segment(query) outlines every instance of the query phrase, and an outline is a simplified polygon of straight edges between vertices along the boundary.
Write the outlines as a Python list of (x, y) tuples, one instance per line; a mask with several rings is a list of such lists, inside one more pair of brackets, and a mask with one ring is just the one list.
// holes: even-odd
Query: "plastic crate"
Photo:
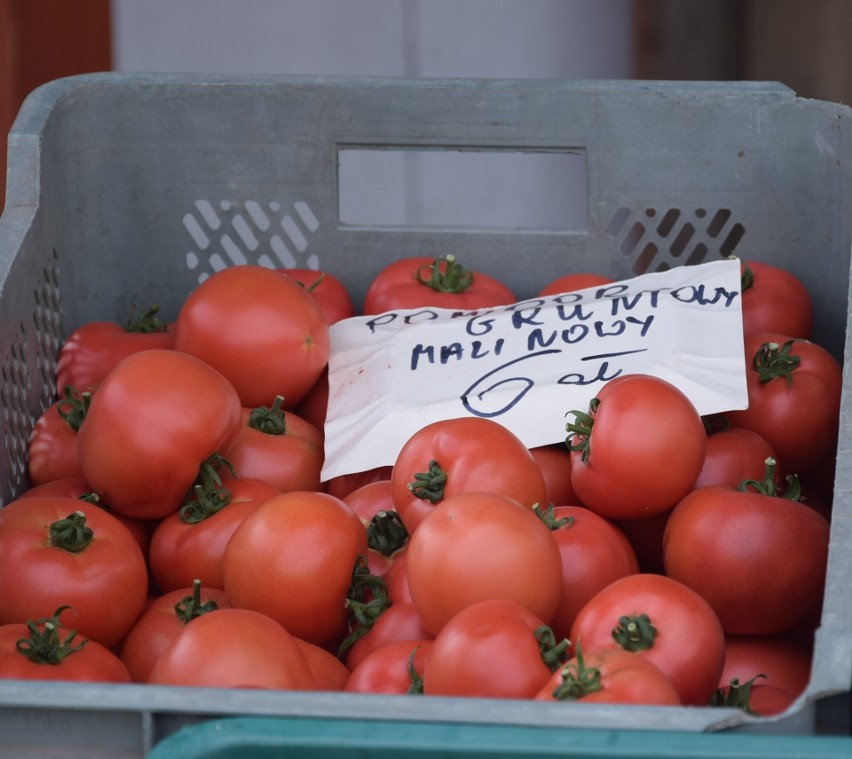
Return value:
[[(87, 319), (123, 320), (130, 297), (159, 302), (166, 317), (173, 317), (186, 293), (215, 268), (242, 262), (317, 266), (345, 279), (359, 303), (371, 276), (396, 257), (462, 251), (467, 265), (508, 279), (522, 299), (553, 278), (570, 270), (592, 270), (618, 277), (734, 254), (787, 267), (805, 281), (815, 298), (815, 339), (842, 359), (850, 349), (847, 336), (852, 208), (852, 110), (842, 105), (804, 99), (777, 83), (721, 83), (455, 80), (95, 74), (51, 82), (29, 95), (9, 136), (7, 205), (0, 222), (0, 444), (0, 485), (5, 503), (26, 487), (26, 445), (33, 422), (52, 398), (55, 363), (63, 337)], [(356, 695), (0, 682), (0, 744), (12, 755), (36, 748), (39, 756), (139, 756), (179, 727), (209, 718), (243, 715), (370, 721), (377, 719), (448, 725), (545, 726), (697, 733), (727, 729), (776, 733), (849, 732), (849, 695), (852, 676), (852, 469), (848, 465), (852, 435), (848, 379), (844, 385), (827, 586), (809, 689), (785, 715), (759, 720), (733, 709), (613, 707), (443, 699), (365, 698)], [(587, 198), (583, 229), (532, 229), (352, 224), (340, 220), (337, 169), (341, 150), (360, 148), (564, 153), (583, 157)]]

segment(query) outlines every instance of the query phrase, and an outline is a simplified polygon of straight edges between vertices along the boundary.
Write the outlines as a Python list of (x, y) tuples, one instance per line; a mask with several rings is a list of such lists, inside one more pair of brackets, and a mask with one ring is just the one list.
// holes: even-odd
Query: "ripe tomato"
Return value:
[(293, 279), (277, 271), (254, 265), (240, 265), (218, 271), (203, 282), (185, 299), (177, 317), (175, 347), (202, 360), (217, 370), (233, 384), (243, 405), (252, 408), (271, 403), (276, 396), (283, 396), (290, 408), (305, 396), (327, 365), (329, 350), (328, 324), (316, 300)]
[[(728, 485), (736, 488), (743, 480), (760, 480), (763, 476), (766, 458), (775, 458), (775, 452), (771, 445), (759, 434), (743, 427), (728, 427), (709, 433), (704, 463), (694, 488), (698, 488), (710, 485)], [(779, 483), (784, 481), (780, 471), (776, 471), (776, 479)]]
[[(283, 493), (293, 490), (317, 490), (324, 489), (319, 478), (324, 459), (323, 434), (309, 422), (292, 412), (284, 412), (282, 405), (284, 399), (279, 395), (270, 406), (262, 406), (252, 409), (244, 408), (242, 414), (242, 424), (235, 440), (223, 454), (237, 476), (267, 481)], [(233, 479), (225, 469), (221, 475), (226, 485)]]
[(536, 512), (549, 528), (559, 548), (562, 559), (562, 594), (560, 604), (550, 624), (558, 639), (569, 637), (574, 620), (582, 607), (598, 592), (615, 580), (639, 571), (638, 561), (631, 545), (621, 530), (608, 520), (581, 506), (552, 506), (545, 510), (536, 508)]
[(579, 503), (571, 481), (571, 469), (570, 452), (564, 444), (559, 443), (531, 448), (530, 450), (540, 469), (545, 481), (546, 492), (543, 504), (564, 505), (574, 505)]
[(772, 447), (783, 470), (791, 474), (804, 475), (823, 464), (825, 460), (833, 455), (837, 442), (842, 376), (840, 364), (827, 350), (812, 342), (794, 339), (783, 334), (763, 332), (752, 335), (745, 340), (745, 355), (750, 362), (747, 368), (748, 409), (731, 411), (726, 414), (732, 426), (744, 427), (761, 435)]
[(119, 654), (135, 682), (147, 682), (156, 662), (171, 642), (185, 626), (204, 614), (231, 606), (223, 590), (217, 588), (203, 587), (201, 582), (197, 581), (189, 586), (175, 589), (154, 598), (135, 622), (121, 643)]
[(297, 282), (314, 297), (321, 309), (329, 325), (346, 318), (354, 316), (356, 312), (348, 290), (341, 280), (330, 273), (311, 269), (297, 268), (278, 269)]
[(376, 275), (367, 290), (362, 311), (366, 316), (394, 310), (427, 307), (462, 309), (468, 310), (516, 303), (517, 298), (509, 287), (497, 279), (484, 273), (467, 270), (451, 255), (438, 258), (419, 256), (398, 259), (388, 265)]
[(668, 520), (663, 539), (664, 562), (667, 574), (702, 595), (714, 609), (727, 633), (758, 635), (781, 633), (802, 622), (820, 607), (825, 579), (829, 539), (829, 523), (818, 512), (797, 501), (780, 496), (775, 489), (770, 468), (764, 481), (741, 490), (726, 486), (711, 486), (693, 491), (677, 505)]
[(741, 265), (742, 277), (742, 316), (745, 337), (764, 332), (776, 332), (798, 338), (810, 339), (813, 326), (813, 306), (810, 294), (804, 284), (791, 272), (783, 268), (756, 261), (743, 261)]
[(726, 653), (724, 670), (720, 679), (720, 686), (713, 700), (713, 705), (737, 706), (760, 716), (771, 716), (786, 711), (804, 691), (810, 681), (812, 658), (811, 651), (800, 643), (785, 635), (769, 636), (747, 636), (729, 635), (726, 639)]
[(253, 609), (269, 615), (294, 635), (317, 645), (327, 646), (336, 644), (345, 631), (348, 616), (345, 604), (357, 558), (366, 552), (366, 535), (362, 522), (345, 503), (324, 493), (312, 491), (295, 491), (270, 498), (243, 520), (228, 542), (224, 557), (224, 588), (234, 606)]
[(8, 623), (0, 626), (0, 679), (74, 681), (118, 683), (129, 683), (131, 679), (128, 670), (119, 658), (108, 648), (95, 641), (80, 637), (76, 631), (67, 629), (59, 622), (59, 617), (66, 610), (60, 606), (51, 616), (22, 623)]
[(615, 280), (609, 277), (593, 273), (577, 272), (560, 276), (552, 280), (542, 287), (538, 294), (539, 297), (554, 295), (566, 292), (571, 292), (584, 289), (612, 284)]
[(61, 399), (48, 406), (35, 423), (28, 442), (27, 462), (30, 481), (34, 486), (55, 480), (69, 478), (82, 478), (82, 472), (77, 454), (76, 443), (77, 432), (85, 417), (88, 408), (91, 392), (78, 393), (73, 387), (67, 386), (64, 391)]
[(108, 647), (114, 646), (128, 631), (147, 601), (148, 575), (144, 557), (135, 538), (123, 524), (104, 510), (72, 498), (58, 497), (35, 497), (13, 501), (0, 510), (0, 551), (4, 564), (0, 579), (0, 625), (50, 617), (56, 609), (63, 607), (62, 624)]
[(99, 383), (124, 358), (136, 352), (154, 349), (173, 349), (175, 341), (174, 327), (162, 321), (158, 316), (159, 308), (155, 305), (137, 316), (135, 306), (131, 304), (132, 313), (125, 325), (106, 321), (94, 321), (82, 325), (72, 332), (63, 344), (58, 361), (56, 383), (58, 397), (62, 397), (66, 387), (71, 386), (80, 390)]
[(206, 587), (224, 588), (223, 562), (227, 543), (241, 522), (266, 500), (281, 493), (275, 486), (261, 480), (240, 478), (228, 483), (226, 500), (219, 502), (215, 496), (186, 504), (182, 508), (158, 521), (151, 538), (148, 559), (151, 573), (161, 593), (191, 586), (196, 578)]
[(345, 653), (345, 660), (347, 667), (351, 670), (357, 667), (359, 663), (373, 651), (379, 648), (400, 640), (428, 640), (434, 637), (424, 626), (412, 602), (395, 602), (382, 612), (367, 633), (357, 639)]
[(308, 664), (312, 675), (311, 691), (329, 691), (333, 692), (342, 691), (349, 676), (350, 672), (344, 663), (328, 650), (300, 638), (294, 638)]
[(650, 660), (670, 679), (684, 705), (706, 705), (717, 686), (724, 665), (725, 639), (721, 625), (712, 608), (700, 595), (685, 585), (667, 576), (641, 573), (627, 576), (613, 582), (593, 597), (579, 613), (572, 628), (570, 640), (587, 656), (597, 650), (610, 648), (615, 644)]
[(281, 625), (269, 617), (259, 612), (241, 608), (222, 608), (213, 613), (200, 616), (184, 627), (163, 652), (152, 669), (148, 682), (152, 684), (222, 688), (244, 688), (290, 690), (307, 690), (313, 688), (313, 676), (308, 662), (295, 638)]
[(634, 704), (665, 706), (681, 706), (681, 701), (677, 690), (667, 676), (647, 658), (618, 647), (610, 647), (593, 651), (587, 654), (578, 651), (575, 657), (555, 671), (534, 698), (541, 701), (579, 701), (601, 703)]
[(534, 457), (516, 435), (495, 421), (478, 417), (462, 417), (436, 421), (420, 428), (405, 442), (394, 463), (391, 475), (394, 503), (410, 535), (414, 533), (423, 520), (441, 500), (465, 492), (494, 492), (515, 500), (529, 508), (544, 501), (546, 494), (544, 478)]
[(329, 389), (328, 380), (328, 371), (327, 366), (314, 384), (302, 399), (293, 408), (294, 412), (319, 430), (324, 430), (327, 413)]
[(83, 475), (97, 493), (114, 509), (129, 516), (147, 519), (161, 518), (177, 510), (198, 476), (201, 465), (215, 453), (220, 453), (229, 447), (240, 429), (242, 408), (234, 388), (219, 372), (190, 355), (174, 350), (150, 350), (133, 354), (122, 361), (100, 385), (90, 404), (85, 423), (77, 433), (77, 448)]
[(558, 644), (543, 620), (524, 606), (514, 601), (493, 599), (477, 602), (462, 609), (449, 619), (436, 636), (430, 649), (423, 677), (424, 694), (435, 696), (466, 696), (488, 698), (531, 698), (538, 692), (554, 671), (566, 658), (567, 641)]
[(561, 601), (562, 585), (562, 562), (559, 549), (550, 531), (530, 509), (507, 497), (496, 493), (461, 493), (442, 500), (412, 534), (406, 554), (408, 583), (412, 601), (426, 629), (436, 636), (448, 620), (463, 609), (479, 601), (496, 599), (513, 601), (524, 606), (546, 623), (552, 619)]
[(602, 516), (615, 519), (634, 519), (651, 516), (674, 506), (693, 486), (701, 470), (706, 450), (706, 433), (701, 417), (685, 394), (665, 380), (648, 375), (632, 374), (620, 376), (604, 385), (590, 405), (589, 413), (574, 411), (576, 422), (568, 424), (572, 483), (581, 503)]
[(329, 480), (326, 484), (328, 493), (338, 498), (343, 499), (350, 493), (367, 483), (391, 478), (392, 466), (383, 466), (362, 472), (340, 475)]
[(396, 641), (375, 649), (353, 668), (344, 686), (346, 692), (395, 694), (402, 695), (423, 693), (423, 677), (425, 666), (432, 644), (431, 640), (420, 640), (415, 638)]
[(640, 572), (659, 574), (665, 574), (663, 559), (663, 535), (667, 521), (672, 509), (668, 509), (653, 516), (637, 519), (612, 520), (627, 538), (633, 548), (638, 561)]

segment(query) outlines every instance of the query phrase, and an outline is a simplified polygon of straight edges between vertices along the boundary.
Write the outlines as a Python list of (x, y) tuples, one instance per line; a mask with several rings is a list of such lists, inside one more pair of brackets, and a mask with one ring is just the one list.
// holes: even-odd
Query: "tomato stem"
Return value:
[(373, 516), (366, 528), (368, 548), (375, 550), (388, 557), (406, 545), (409, 535), (399, 514), (394, 510), (381, 510)]
[(284, 400), (283, 396), (277, 395), (271, 407), (260, 406), (254, 409), (249, 413), (248, 425), (254, 429), (269, 435), (282, 435), (286, 433), (286, 422), (285, 413), (282, 407)]
[(180, 519), (185, 523), (194, 524), (212, 516), (230, 503), (232, 493), (224, 486), (218, 471), (226, 465), (234, 476), (236, 476), (231, 464), (219, 454), (215, 454), (201, 464), (198, 476), (179, 511)]
[(74, 553), (78, 553), (86, 548), (92, 542), (94, 535), (93, 530), (86, 525), (86, 515), (81, 511), (77, 511), (64, 518), (52, 523), (49, 527), (49, 541), (52, 546)]
[(584, 412), (577, 410), (567, 412), (566, 416), (571, 415), (575, 416), (575, 421), (566, 424), (566, 429), (569, 433), (564, 442), (571, 452), (581, 452), (581, 460), (588, 465), (591, 441), (590, 440), (594, 423), (594, 417), (598, 411), (600, 403), (600, 399), (594, 398), (590, 402), (588, 412)]
[(176, 614), (182, 624), (187, 624), (198, 617), (218, 609), (218, 605), (215, 600), (211, 599), (203, 603), (201, 599), (201, 580), (195, 579), (192, 586), (192, 593), (186, 596), (173, 606)]
[(754, 370), (758, 372), (760, 384), (765, 384), (775, 379), (784, 378), (789, 389), (793, 384), (793, 372), (798, 366), (800, 362), (800, 357), (790, 353), (793, 346), (798, 340), (790, 339), (781, 346), (774, 342), (763, 343), (753, 357), (752, 364)]
[[(451, 253), (446, 256), (437, 258), (432, 263), (419, 267), (415, 273), (415, 279), (420, 283), (438, 292), (449, 293), (462, 293), (472, 286), (474, 279), (474, 274), (460, 265)], [(424, 271), (429, 273), (426, 279), (423, 275)]]
[(337, 655), (341, 657), (355, 642), (369, 632), (384, 611), (392, 605), (392, 601), (388, 598), (387, 587), (383, 579), (371, 573), (365, 556), (359, 554), (354, 567), (349, 592), (344, 605), (350, 611), (349, 634), (340, 644)]
[(416, 645), (409, 656), (407, 663), (407, 668), (410, 680), (410, 685), (406, 692), (407, 695), (421, 695), (424, 693), (423, 680), (421, 676), (417, 672), (414, 667), (414, 662), (416, 654), (420, 646)]
[(429, 468), (427, 472), (415, 473), (413, 481), (408, 483), (407, 487), (414, 496), (423, 500), (427, 500), (434, 504), (440, 501), (443, 497), (444, 489), (447, 479), (447, 475), (436, 460), (432, 460), (429, 464)]
[(568, 650), (570, 646), (570, 642), (566, 639), (557, 642), (553, 629), (546, 625), (537, 628), (534, 632), (544, 663), (548, 666), (551, 672), (554, 672), (569, 659)]
[(542, 511), (540, 504), (536, 503), (531, 507), (533, 511), (551, 532), (562, 529), (571, 529), (576, 519), (572, 516), (568, 516), (557, 519), (554, 514), (555, 505), (551, 502), (545, 511)]
[(751, 692), (756, 680), (760, 678), (768, 679), (765, 674), (759, 674), (744, 682), (740, 682), (739, 678), (733, 678), (727, 688), (722, 687), (717, 689), (712, 695), (709, 701), (709, 706), (714, 707), (732, 707), (741, 709), (751, 714), (755, 714), (750, 703)]
[(62, 627), (59, 617), (64, 610), (72, 608), (68, 606), (60, 606), (51, 617), (28, 621), (26, 624), (30, 637), (18, 639), (16, 643), (16, 650), (36, 664), (59, 665), (65, 657), (82, 649), (88, 643), (87, 639), (81, 640), (77, 645), (73, 645), (74, 640), (77, 636), (77, 631), (71, 630), (64, 640), (61, 639), (58, 628)]
[(159, 312), (159, 305), (153, 304), (145, 311), (136, 315), (137, 306), (134, 298), (130, 304), (130, 314), (126, 323), (125, 328), (127, 332), (136, 333), (168, 332), (168, 324), (162, 320), (157, 315)]
[(67, 385), (64, 389), (61, 402), (57, 407), (57, 411), (59, 415), (68, 425), (74, 432), (78, 431), (87, 414), (91, 401), (91, 393), (86, 391), (81, 394), (71, 385)]
[(578, 644), (576, 648), (575, 662), (564, 666), (561, 671), (561, 683), (551, 692), (555, 699), (560, 701), (567, 700), (571, 701), (580, 699), (589, 694), (602, 689), (600, 669), (593, 667), (586, 667), (580, 645)]
[(741, 275), (741, 291), (744, 292), (753, 286), (754, 282), (754, 274), (752, 270), (748, 265), (744, 263)]
[(802, 495), (800, 479), (795, 475), (787, 475), (785, 479), (787, 484), (784, 489), (778, 489), (775, 480), (776, 460), (772, 457), (766, 457), (765, 462), (764, 478), (760, 480), (742, 480), (737, 487), (738, 491), (747, 492), (751, 489), (762, 495), (773, 497), (778, 497), (794, 501), (801, 501)]
[(652, 624), (650, 618), (644, 614), (638, 615), (626, 615), (619, 618), (619, 623), (612, 631), (612, 637), (619, 646), (628, 651), (635, 652), (649, 649), (653, 646), (658, 631)]

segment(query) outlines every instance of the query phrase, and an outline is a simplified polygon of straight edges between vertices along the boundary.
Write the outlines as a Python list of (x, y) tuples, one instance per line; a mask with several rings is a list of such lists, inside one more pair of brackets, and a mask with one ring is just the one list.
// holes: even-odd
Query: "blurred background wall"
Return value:
[(852, 103), (852, 47), (845, 38), (852, 25), (852, 2), (845, 0), (356, 0), (0, 0), (0, 204), (5, 186), (5, 137), (25, 96), (38, 84), (66, 75), (103, 70), (318, 74), (360, 74), (399, 76), (689, 79), (782, 81), (803, 96)]

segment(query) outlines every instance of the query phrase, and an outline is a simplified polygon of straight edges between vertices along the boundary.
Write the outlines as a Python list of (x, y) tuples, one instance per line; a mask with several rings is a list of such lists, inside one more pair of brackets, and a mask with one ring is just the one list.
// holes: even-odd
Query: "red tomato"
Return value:
[(199, 580), (187, 587), (178, 588), (154, 598), (135, 622), (121, 643), (119, 654), (135, 682), (147, 682), (156, 662), (174, 638), (189, 624), (202, 615), (231, 606), (223, 590), (216, 588), (204, 587)]
[(786, 473), (801, 475), (820, 466), (833, 454), (837, 443), (842, 376), (840, 364), (828, 351), (815, 343), (776, 333), (757, 333), (745, 339), (745, 355), (750, 362), (747, 368), (748, 409), (725, 413), (732, 426), (744, 427), (761, 435), (775, 451), (780, 465)]
[(367, 532), (368, 555), (367, 559), (373, 574), (383, 574), (389, 569), (396, 554), (407, 547), (409, 534), (394, 507), (392, 482), (388, 479), (365, 484), (346, 496), (342, 499), (359, 517), (364, 524)]
[(720, 681), (720, 687), (713, 701), (715, 705), (737, 706), (760, 716), (771, 716), (787, 710), (804, 691), (808, 684), (811, 674), (812, 655), (808, 649), (787, 636), (735, 636), (727, 636), (725, 664)]
[(443, 499), (411, 536), (406, 554), (408, 583), (412, 600), (427, 630), (436, 635), (452, 616), (476, 602), (495, 599), (513, 601), (524, 606), (547, 623), (552, 619), (561, 601), (562, 583), (562, 562), (559, 549), (550, 531), (530, 509), (507, 497), (496, 493), (463, 493)]
[(346, 629), (348, 613), (345, 604), (357, 558), (366, 552), (366, 535), (362, 522), (345, 503), (327, 494), (313, 491), (293, 491), (267, 500), (241, 523), (228, 542), (224, 557), (224, 589), (235, 606), (253, 609), (269, 615), (294, 635), (315, 644), (325, 646), (337, 644)]
[(283, 396), (289, 408), (298, 403), (317, 381), (327, 364), (329, 351), (328, 323), (316, 300), (302, 287), (286, 275), (260, 266), (241, 265), (220, 270), (205, 280), (185, 299), (177, 317), (175, 347), (204, 361), (228, 379), (236, 390), (243, 405), (252, 408), (272, 403), (276, 396)]
[(346, 692), (390, 694), (406, 695), (422, 693), (425, 666), (432, 644), (431, 640), (408, 639), (393, 642), (374, 650), (367, 656), (351, 671), (344, 688)]
[(571, 471), (570, 450), (562, 443), (548, 445), (531, 448), (530, 450), (540, 469), (545, 481), (546, 492), (543, 504), (566, 505), (573, 505), (579, 502), (571, 482)]
[(615, 280), (609, 277), (593, 273), (578, 272), (560, 276), (546, 284), (538, 293), (538, 297), (553, 295), (612, 284)]
[(612, 581), (640, 571), (634, 550), (625, 536), (613, 523), (582, 506), (558, 506), (536, 511), (549, 528), (559, 548), (562, 559), (562, 593), (560, 605), (550, 623), (557, 639), (569, 637), (574, 620), (581, 609), (589, 600)]
[(331, 479), (327, 482), (327, 493), (341, 499), (367, 483), (391, 478), (392, 466), (382, 466), (364, 472), (360, 472), (338, 476)]
[[(237, 476), (267, 481), (283, 493), (293, 490), (322, 490), (320, 475), (324, 459), (323, 436), (321, 431), (295, 413), (282, 411), (283, 398), (279, 397), (269, 406), (261, 406), (254, 409), (244, 408), (242, 414), (242, 425), (234, 442), (223, 454)], [(221, 479), (227, 484), (234, 478), (225, 470)]]
[(333, 692), (342, 691), (351, 672), (342, 661), (326, 649), (299, 638), (294, 638), (308, 664), (312, 675), (311, 691), (329, 691)]
[(99, 508), (72, 498), (58, 497), (38, 497), (15, 500), (0, 510), (0, 552), (5, 566), (0, 574), (0, 625), (50, 617), (57, 608), (71, 606), (62, 613), (62, 624), (108, 647), (115, 645), (128, 631), (147, 601), (148, 575), (144, 558), (136, 540), (127, 528), (113, 516)]
[(547, 635), (553, 635), (542, 619), (517, 602), (505, 600), (484, 600), (465, 607), (449, 619), (434, 639), (426, 664), (423, 680), (424, 693), (431, 696), (464, 696), (488, 698), (532, 698), (550, 677), (553, 670), (561, 664), (567, 641), (554, 651), (557, 642), (548, 640)]
[(73, 387), (67, 386), (61, 399), (50, 405), (37, 420), (30, 435), (27, 458), (29, 478), (33, 485), (38, 485), (55, 480), (70, 478), (81, 478), (82, 474), (76, 447), (77, 432), (85, 417), (88, 408), (91, 392), (78, 393)]
[(382, 612), (367, 633), (357, 639), (345, 653), (346, 666), (351, 670), (358, 666), (360, 662), (374, 650), (400, 640), (428, 640), (434, 637), (424, 626), (412, 602), (395, 602)]
[(407, 548), (406, 551), (399, 552), (394, 558), (390, 566), (382, 576), (382, 578), (385, 584), (388, 597), (394, 604), (404, 602), (411, 602), (411, 596), (408, 584), (407, 565)]
[(441, 500), (465, 492), (494, 492), (515, 500), (529, 508), (545, 500), (546, 490), (543, 475), (529, 449), (509, 430), (493, 420), (477, 417), (463, 417), (436, 421), (421, 428), (406, 441), (396, 458), (391, 476), (395, 505), (410, 535), (414, 533), (423, 520)]
[(355, 309), (349, 293), (342, 281), (330, 273), (311, 269), (297, 268), (278, 269), (295, 280), (313, 296), (322, 310), (328, 324), (330, 325), (342, 319), (355, 316)]
[(158, 306), (154, 305), (138, 316), (133, 313), (124, 326), (108, 321), (95, 321), (84, 324), (73, 331), (63, 344), (58, 361), (56, 382), (57, 394), (61, 397), (68, 386), (80, 389), (99, 384), (122, 359), (136, 352), (154, 349), (173, 349), (175, 341), (174, 328), (158, 318)]
[(328, 371), (326, 367), (309, 391), (293, 409), (296, 413), (319, 430), (324, 430), (327, 413), (329, 389), (328, 380)]
[(213, 613), (200, 616), (184, 627), (163, 652), (152, 669), (148, 682), (152, 684), (224, 688), (241, 688), (291, 690), (307, 690), (313, 688), (313, 673), (296, 639), (281, 625), (269, 617), (259, 612), (241, 608), (222, 608)]
[[(710, 485), (728, 485), (735, 488), (745, 480), (762, 480), (766, 458), (775, 458), (775, 451), (764, 438), (754, 431), (741, 427), (729, 427), (710, 433), (708, 437), (704, 463), (694, 487), (698, 488)], [(779, 483), (783, 481), (779, 470), (775, 476)]]
[(114, 509), (129, 516), (148, 519), (161, 518), (177, 510), (198, 476), (201, 465), (215, 453), (220, 453), (229, 447), (240, 429), (242, 408), (235, 390), (221, 374), (198, 359), (179, 351), (151, 350), (134, 354), (123, 360), (101, 384), (93, 397), (84, 423), (77, 434), (77, 448), (84, 477), (98, 494)]
[(761, 635), (784, 632), (803, 621), (820, 606), (825, 579), (829, 538), (829, 524), (818, 512), (797, 501), (779, 496), (774, 489), (770, 470), (761, 491), (735, 489), (728, 486), (712, 486), (695, 490), (684, 498), (670, 515), (663, 538), (664, 561), (667, 574), (701, 594), (714, 609), (727, 633)]
[(553, 673), (551, 677), (534, 698), (543, 701), (578, 701), (602, 703), (635, 704), (662, 706), (681, 706), (681, 701), (678, 692), (668, 677), (647, 658), (617, 647), (600, 649), (586, 654), (580, 653)]
[(665, 380), (642, 374), (620, 375), (606, 383), (591, 403), (588, 414), (574, 411), (576, 421), (568, 425), (568, 440), (572, 454), (572, 483), (581, 503), (601, 515), (613, 519), (633, 519), (651, 516), (674, 506), (693, 486), (701, 470), (706, 450), (706, 433), (701, 417), (685, 394)]
[(517, 299), (511, 289), (499, 280), (484, 273), (467, 270), (451, 255), (439, 258), (420, 256), (403, 258), (390, 263), (375, 276), (368, 289), (364, 299), (363, 314), (371, 315), (394, 310), (427, 307), (463, 309), (478, 309), (514, 303)]
[(810, 295), (804, 284), (791, 272), (783, 268), (756, 261), (741, 262), (742, 277), (742, 315), (745, 337), (764, 332), (776, 332), (798, 338), (810, 339), (813, 326), (813, 307)]
[(721, 625), (712, 608), (700, 595), (685, 585), (667, 576), (641, 573), (627, 576), (613, 582), (593, 597), (579, 613), (572, 628), (570, 639), (587, 656), (597, 650), (610, 648), (615, 644), (650, 660), (670, 679), (684, 705), (706, 705), (718, 684), (724, 663), (725, 639)]
[(65, 610), (61, 608), (48, 617), (21, 623), (11, 623), (0, 626), (0, 679), (125, 683), (130, 683), (130, 674), (119, 658), (108, 648), (95, 641), (80, 637), (75, 631), (64, 628), (59, 621), (59, 615)]
[(659, 574), (664, 574), (663, 553), (663, 533), (672, 508), (651, 516), (637, 519), (614, 520), (614, 524), (622, 531), (632, 546), (638, 560), (640, 572)]
[(237, 527), (266, 500), (281, 493), (274, 485), (261, 480), (240, 478), (227, 484), (227, 502), (217, 503), (215, 499), (204, 499), (202, 503), (191, 502), (159, 521), (151, 537), (148, 559), (151, 573), (161, 593), (191, 586), (195, 579), (199, 579), (205, 587), (220, 588), (224, 586), (223, 564), (226, 546)]

